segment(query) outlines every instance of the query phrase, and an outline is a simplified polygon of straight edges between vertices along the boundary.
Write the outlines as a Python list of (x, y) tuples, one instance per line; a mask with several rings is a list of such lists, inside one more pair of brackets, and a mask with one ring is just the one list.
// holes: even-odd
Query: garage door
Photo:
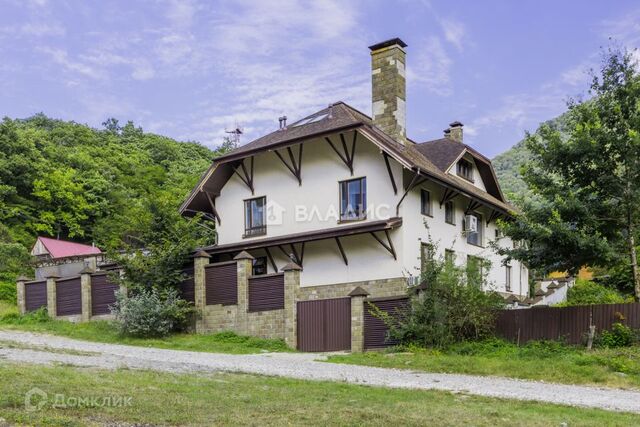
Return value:
[(297, 303), (297, 327), (298, 349), (302, 351), (329, 351), (350, 350), (351, 346), (351, 298), (346, 298), (331, 299), (310, 301), (302, 301)]
[(388, 328), (384, 321), (374, 315), (370, 304), (374, 305), (383, 312), (395, 317), (400, 316), (408, 309), (409, 300), (405, 297), (394, 298), (364, 301), (364, 349), (377, 349), (395, 345), (399, 342), (387, 338), (387, 334)]

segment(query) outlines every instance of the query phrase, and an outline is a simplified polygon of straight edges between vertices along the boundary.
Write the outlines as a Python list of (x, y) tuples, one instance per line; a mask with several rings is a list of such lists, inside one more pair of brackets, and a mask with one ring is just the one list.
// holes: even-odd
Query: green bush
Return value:
[(9, 302), (15, 304), (17, 297), (17, 291), (16, 284), (12, 282), (4, 281), (0, 281), (0, 300)]
[(630, 346), (636, 341), (637, 337), (635, 332), (629, 327), (619, 322), (615, 322), (609, 331), (605, 330), (599, 335), (598, 344), (601, 346), (609, 348), (625, 347)]
[(577, 279), (575, 285), (568, 290), (567, 299), (565, 303), (559, 304), (559, 306), (571, 306), (597, 304), (611, 304), (631, 302), (633, 298), (625, 297), (615, 290), (594, 282), (582, 279)]
[(410, 289), (410, 308), (407, 314), (402, 316), (392, 316), (374, 308), (372, 312), (383, 320), (389, 328), (389, 335), (403, 344), (412, 344), (423, 347), (445, 348), (455, 343), (467, 341), (481, 340), (492, 336), (495, 325), (495, 317), (499, 309), (504, 308), (504, 301), (497, 293), (484, 291), (482, 287), (486, 287), (486, 266), (476, 262), (464, 267), (457, 266), (451, 262), (440, 259), (431, 259), (424, 264), (422, 279), (426, 286), (419, 292)]
[(42, 307), (37, 310), (29, 312), (23, 315), (20, 315), (17, 310), (9, 312), (5, 314), (0, 317), (0, 323), (9, 324), (23, 325), (28, 324), (34, 324), (48, 322), (52, 319), (48, 316), (47, 307)]
[(149, 290), (138, 290), (132, 297), (118, 291), (115, 305), (112, 310), (118, 321), (120, 334), (137, 337), (159, 337), (166, 336), (173, 332), (184, 331), (190, 325), (194, 312), (192, 304), (180, 298), (177, 289), (168, 289), (164, 291), (156, 289)]

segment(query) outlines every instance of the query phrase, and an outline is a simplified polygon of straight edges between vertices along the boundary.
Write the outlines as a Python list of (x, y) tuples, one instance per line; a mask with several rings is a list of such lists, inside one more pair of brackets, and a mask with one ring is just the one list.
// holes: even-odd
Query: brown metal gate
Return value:
[(110, 314), (110, 306), (116, 302), (115, 293), (120, 287), (116, 284), (109, 280), (108, 274), (101, 273), (103, 274), (93, 274), (91, 280), (91, 295), (92, 315), (99, 315)]
[(75, 315), (83, 313), (82, 312), (81, 281), (80, 276), (68, 279), (56, 281), (56, 304), (57, 316)]
[(236, 261), (208, 264), (205, 268), (205, 283), (206, 305), (213, 305), (217, 304), (228, 305), (237, 305), (237, 265)]
[(284, 309), (284, 273), (272, 274), (250, 277), (248, 283), (249, 304), (248, 311), (252, 312), (273, 310)]
[(42, 307), (47, 307), (47, 294), (46, 281), (42, 280), (44, 281), (30, 282), (25, 284), (25, 297), (26, 311), (34, 311)]
[(297, 303), (297, 333), (298, 349), (302, 351), (329, 351), (350, 350), (351, 346), (351, 298), (338, 298), (312, 301), (301, 301)]
[(381, 311), (393, 317), (402, 316), (408, 308), (409, 300), (404, 296), (395, 298), (364, 300), (364, 349), (378, 349), (399, 344), (396, 340), (387, 338), (388, 327), (383, 320), (375, 316), (372, 304), (376, 306)]

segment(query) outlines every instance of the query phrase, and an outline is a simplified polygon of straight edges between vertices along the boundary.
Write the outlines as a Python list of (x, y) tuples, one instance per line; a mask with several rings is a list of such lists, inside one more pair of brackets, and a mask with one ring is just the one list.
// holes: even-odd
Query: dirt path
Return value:
[[(122, 368), (146, 369), (178, 373), (208, 372), (215, 371), (237, 372), (294, 378), (304, 380), (320, 380), (345, 382), (355, 384), (396, 388), (429, 389), (459, 392), (483, 396), (536, 401), (609, 410), (640, 413), (640, 392), (581, 386), (566, 385), (493, 377), (415, 372), (411, 371), (329, 363), (322, 361), (323, 355), (303, 353), (278, 353), (238, 355), (182, 351), (88, 342), (41, 334), (13, 331), (0, 331), (0, 359), (23, 363), (47, 364), (60, 363), (110, 369)], [(8, 347), (7, 342), (17, 343)]]

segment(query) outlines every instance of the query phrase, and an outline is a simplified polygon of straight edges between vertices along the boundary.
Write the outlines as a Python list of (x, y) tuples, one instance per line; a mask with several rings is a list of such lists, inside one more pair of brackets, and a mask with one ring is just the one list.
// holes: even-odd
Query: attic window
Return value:
[(291, 125), (291, 127), (294, 127), (301, 126), (317, 122), (326, 118), (327, 117), (329, 113), (323, 113), (325, 114), (321, 114), (307, 118), (301, 120)]
[(457, 164), (457, 175), (471, 182), (474, 182), (473, 175), (473, 168), (471, 163), (465, 159), (460, 159)]

